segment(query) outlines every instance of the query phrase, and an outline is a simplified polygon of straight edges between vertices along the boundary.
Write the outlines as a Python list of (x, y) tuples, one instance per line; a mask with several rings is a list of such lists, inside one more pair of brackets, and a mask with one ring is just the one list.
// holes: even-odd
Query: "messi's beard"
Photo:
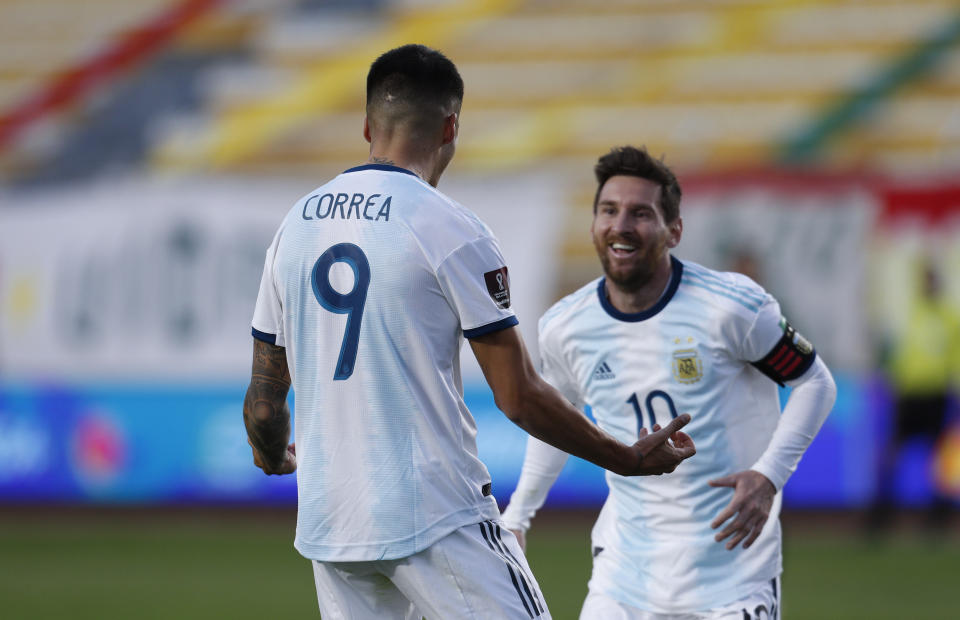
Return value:
[(640, 289), (648, 283), (652, 278), (655, 270), (649, 265), (645, 263), (641, 263), (626, 273), (613, 271), (610, 267), (608, 256), (603, 256), (601, 259), (606, 278), (620, 289), (626, 292), (632, 292)]
[(603, 245), (597, 244), (596, 248), (607, 280), (617, 286), (617, 288), (625, 292), (632, 292), (640, 290), (652, 280), (657, 270), (658, 265), (666, 250), (665, 244), (658, 244), (658, 247), (641, 248), (641, 255), (631, 268), (625, 272), (623, 270), (615, 271), (611, 268), (610, 260), (605, 242)]

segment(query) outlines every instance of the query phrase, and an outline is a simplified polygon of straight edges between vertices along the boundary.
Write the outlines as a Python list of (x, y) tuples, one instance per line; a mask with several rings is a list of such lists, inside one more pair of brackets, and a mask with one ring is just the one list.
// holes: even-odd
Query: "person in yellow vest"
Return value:
[[(921, 267), (920, 293), (913, 301), (907, 321), (896, 339), (888, 361), (888, 372), (891, 385), (895, 392), (894, 432), (882, 451), (877, 493), (869, 514), (868, 525), (872, 531), (878, 531), (889, 524), (893, 515), (895, 470), (903, 446), (907, 440), (922, 437), (935, 445), (947, 429), (948, 413), (960, 366), (960, 315), (943, 293), (941, 277), (932, 261), (926, 260)], [(952, 506), (951, 499), (934, 485), (934, 495), (928, 513), (928, 526), (943, 529), (949, 520)]]

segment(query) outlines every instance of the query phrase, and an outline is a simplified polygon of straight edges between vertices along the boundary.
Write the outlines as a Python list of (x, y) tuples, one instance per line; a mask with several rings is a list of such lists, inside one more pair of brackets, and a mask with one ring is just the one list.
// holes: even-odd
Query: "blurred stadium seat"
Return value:
[[(198, 97), (187, 107), (150, 111), (147, 154), (135, 164), (165, 170), (227, 169), (268, 174), (352, 161), (363, 155), (363, 144), (349, 138), (359, 123), (363, 68), (373, 54), (401, 41), (417, 40), (440, 47), (459, 62), (468, 85), (460, 165), (463, 170), (545, 165), (555, 158), (585, 160), (618, 140), (642, 141), (683, 169), (708, 169), (766, 165), (777, 158), (785, 142), (812, 125), (830, 102), (856, 95), (900, 57), (920, 47), (959, 18), (955, 3), (936, 0), (805, 1), (773, 4), (754, 1), (698, 2), (554, 2), (513, 0), (334, 3), (275, 0), (268, 2), (209, 2), (204, 14), (178, 30), (164, 55), (219, 54), (195, 77), (184, 67), (182, 81), (198, 80)], [(953, 103), (960, 89), (960, 52), (943, 49), (931, 70), (900, 76), (904, 86), (849, 124), (817, 156), (818, 164), (895, 171), (951, 167), (960, 163), (960, 130)], [(166, 0), (131, 3), (103, 0), (77, 5), (59, 0), (5, 1), (0, 43), (0, 110), (8, 109), (125, 32), (149, 24), (176, 3)], [(76, 99), (54, 130), (30, 132), (4, 155), (4, 169), (13, 180), (56, 156), (69, 134), (97, 121), (91, 102), (121, 91), (130, 74), (118, 72), (109, 85)], [(138, 70), (150, 73), (154, 64), (145, 56)], [(122, 104), (141, 105), (130, 92)]]

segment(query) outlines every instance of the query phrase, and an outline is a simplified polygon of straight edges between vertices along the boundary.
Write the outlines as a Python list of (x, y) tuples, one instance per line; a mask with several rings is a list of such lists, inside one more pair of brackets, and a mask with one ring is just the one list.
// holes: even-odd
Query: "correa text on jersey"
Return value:
[[(355, 193), (351, 195), (345, 193), (312, 195), (305, 201), (302, 214), (303, 220), (342, 219), (364, 219), (372, 221), (389, 221), (390, 209), (392, 196), (386, 196), (384, 200), (378, 200), (383, 195), (379, 194), (373, 194), (368, 197), (361, 193)], [(375, 209), (377, 215), (371, 215)]]

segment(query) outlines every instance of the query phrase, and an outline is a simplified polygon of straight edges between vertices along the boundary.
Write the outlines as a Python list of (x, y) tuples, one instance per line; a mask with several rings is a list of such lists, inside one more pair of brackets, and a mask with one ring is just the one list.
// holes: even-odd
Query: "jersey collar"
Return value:
[(603, 309), (614, 319), (627, 322), (638, 322), (651, 318), (660, 312), (670, 301), (678, 289), (681, 279), (683, 268), (683, 263), (671, 255), (671, 265), (672, 269), (670, 282), (659, 300), (649, 309), (636, 313), (624, 313), (614, 307), (609, 301), (605, 293), (605, 277), (600, 279), (597, 290), (598, 298)]
[(344, 171), (344, 174), (349, 173), (367, 170), (374, 170), (396, 172), (407, 174), (419, 178), (414, 172), (400, 167), (387, 164), (379, 164), (373, 163), (354, 167)]

